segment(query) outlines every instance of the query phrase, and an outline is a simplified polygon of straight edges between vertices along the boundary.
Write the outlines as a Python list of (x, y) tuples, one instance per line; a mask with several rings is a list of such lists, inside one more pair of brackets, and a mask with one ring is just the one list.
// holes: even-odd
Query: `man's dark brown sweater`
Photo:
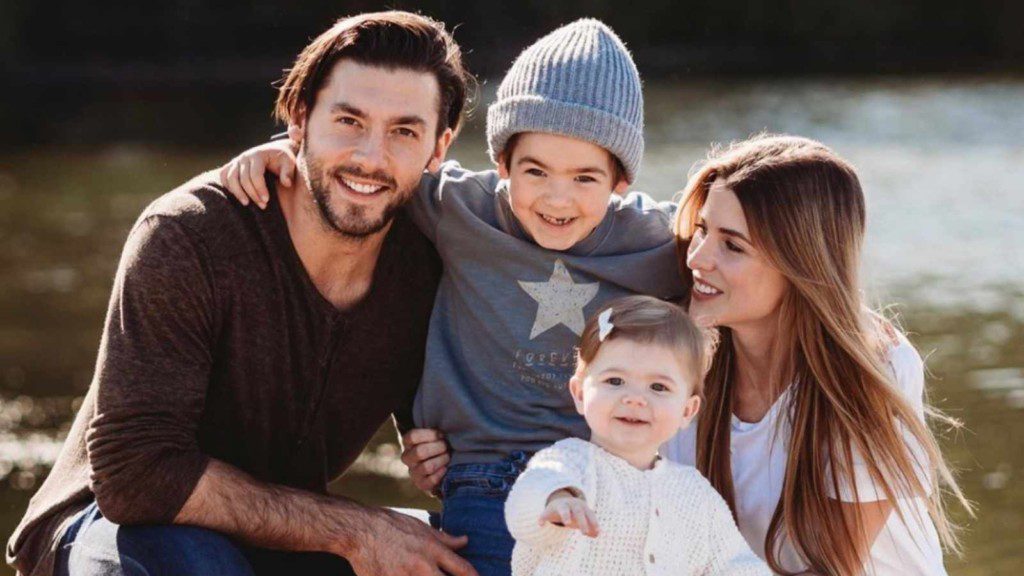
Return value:
[(266, 211), (240, 206), (213, 183), (215, 176), (206, 173), (154, 202), (142, 215), (130, 233), (115, 280), (93, 382), (53, 470), (34, 498), (8, 545), (8, 560), (25, 574), (50, 574), (59, 537), (73, 515), (95, 499), (105, 517), (117, 524), (170, 523), (193, 490), (210, 457), (222, 460), (264, 481), (324, 493), (328, 484), (353, 462), (378, 427), (393, 412), (410, 405), (422, 370), (425, 337), (440, 270), (435, 251), (402, 213), (386, 236), (368, 297), (350, 309), (340, 313), (316, 291), (295, 250), (276, 198)]

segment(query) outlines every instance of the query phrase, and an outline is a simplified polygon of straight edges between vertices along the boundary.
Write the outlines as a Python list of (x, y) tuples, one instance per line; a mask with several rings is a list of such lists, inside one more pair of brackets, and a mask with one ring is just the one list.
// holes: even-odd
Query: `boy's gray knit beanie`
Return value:
[(504, 78), (498, 90), (496, 101), (489, 107), (487, 117), (487, 135), (490, 158), (496, 162), (511, 136), (523, 132), (544, 132), (568, 136), (591, 142), (608, 150), (617, 157), (625, 168), (627, 181), (635, 182), (643, 154), (643, 101), (640, 77), (629, 52), (618, 36), (606, 24), (594, 19), (582, 19), (557, 29), (536, 42), (521, 53)]

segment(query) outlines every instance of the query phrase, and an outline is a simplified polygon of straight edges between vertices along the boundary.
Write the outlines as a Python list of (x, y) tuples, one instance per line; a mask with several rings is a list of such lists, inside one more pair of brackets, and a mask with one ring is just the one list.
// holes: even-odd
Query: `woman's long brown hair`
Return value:
[[(898, 339), (892, 325), (863, 307), (858, 279), (859, 261), (865, 230), (865, 207), (862, 189), (853, 168), (824, 145), (802, 137), (761, 135), (712, 153), (689, 181), (675, 226), (683, 277), (692, 278), (685, 262), (687, 248), (712, 183), (719, 180), (739, 198), (753, 241), (771, 265), (782, 273), (789, 285), (781, 303), (772, 374), (764, 375), (776, 399), (788, 385), (792, 387), (784, 413), (791, 430), (782, 494), (765, 539), (766, 560), (774, 572), (787, 574), (778, 556), (787, 538), (815, 574), (846, 576), (861, 573), (870, 553), (864, 546), (863, 524), (856, 507), (842, 506), (828, 495), (841, 494), (840, 485), (853, 485), (854, 457), (860, 455), (881, 496), (891, 502), (916, 497), (924, 499), (944, 546), (959, 553), (956, 527), (946, 516), (939, 484), (972, 514), (972, 507), (957, 485), (929, 429), (896, 387), (887, 365), (887, 351)], [(736, 512), (730, 457), (730, 423), (733, 410), (735, 365), (731, 330), (721, 326), (718, 345), (705, 383), (706, 407), (697, 424), (697, 466)], [(929, 408), (929, 415), (951, 425), (959, 423)], [(922, 449), (908, 450), (908, 433)], [(898, 505), (892, 511), (907, 523)]]

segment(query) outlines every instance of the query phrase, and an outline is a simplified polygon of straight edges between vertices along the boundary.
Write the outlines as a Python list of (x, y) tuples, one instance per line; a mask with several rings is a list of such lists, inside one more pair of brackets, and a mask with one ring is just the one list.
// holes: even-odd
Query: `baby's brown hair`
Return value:
[[(693, 389), (692, 394), (703, 396), (703, 381), (708, 355), (708, 339), (680, 306), (648, 296), (628, 296), (611, 301), (589, 318), (582, 333), (577, 356), (576, 374), (580, 375), (589, 363), (593, 361), (603, 343), (615, 339), (624, 339), (643, 344), (656, 344), (678, 352), (685, 360), (684, 365), (689, 368)], [(608, 321), (613, 327), (602, 340), (600, 316), (610, 310)]]

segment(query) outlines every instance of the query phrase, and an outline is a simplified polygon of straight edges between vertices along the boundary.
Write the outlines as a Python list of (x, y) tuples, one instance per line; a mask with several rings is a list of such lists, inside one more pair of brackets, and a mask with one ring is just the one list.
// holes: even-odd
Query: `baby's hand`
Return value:
[(595, 514), (582, 498), (578, 497), (568, 490), (561, 488), (548, 497), (547, 505), (539, 520), (539, 525), (549, 522), (573, 529), (577, 529), (583, 534), (590, 537), (596, 537), (599, 533), (599, 529)]
[(220, 183), (243, 205), (249, 205), (250, 198), (265, 210), (269, 196), (264, 177), (267, 170), (277, 175), (282, 185), (291, 187), (296, 165), (295, 152), (289, 139), (272, 141), (250, 149), (235, 157), (219, 170)]

